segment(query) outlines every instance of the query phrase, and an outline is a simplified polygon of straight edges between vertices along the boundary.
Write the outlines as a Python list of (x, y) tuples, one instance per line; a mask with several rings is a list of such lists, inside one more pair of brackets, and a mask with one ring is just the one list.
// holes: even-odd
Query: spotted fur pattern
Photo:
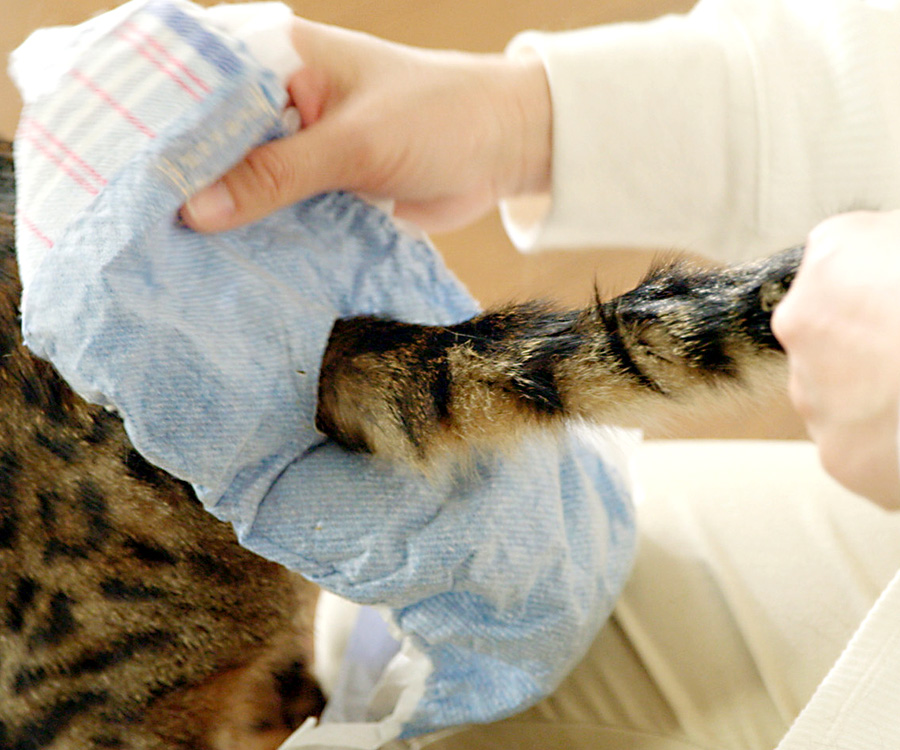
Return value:
[(500, 308), (449, 328), (413, 325), (371, 317), (340, 320), (334, 326), (323, 362), (319, 385), (318, 428), (349, 449), (387, 457), (429, 470), (446, 459), (470, 454), (473, 447), (491, 450), (519, 439), (525, 431), (553, 429), (570, 420), (647, 425), (652, 420), (694, 410), (713, 397), (744, 392), (781, 377), (784, 357), (770, 327), (771, 311), (787, 290), (803, 251), (794, 249), (755, 263), (724, 269), (697, 268), (681, 262), (656, 269), (635, 289), (609, 301), (598, 300), (585, 310), (561, 311), (544, 304), (530, 303)]
[(188, 486), (145, 462), (131, 447), (119, 419), (75, 396), (47, 363), (35, 358), (21, 345), (18, 316), (20, 290), (13, 248), (14, 186), (9, 144), (0, 144), (0, 749), (5, 750), (265, 750), (276, 747), (299, 723), (322, 708), (323, 697), (311, 675), (311, 618), (316, 596), (310, 584), (238, 546), (232, 529), (204, 511)]

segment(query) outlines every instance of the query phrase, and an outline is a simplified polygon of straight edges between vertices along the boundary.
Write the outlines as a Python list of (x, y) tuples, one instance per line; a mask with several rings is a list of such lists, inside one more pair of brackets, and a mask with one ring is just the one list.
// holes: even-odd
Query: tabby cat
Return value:
[(368, 316), (340, 320), (334, 325), (324, 358), (319, 386), (317, 428), (351, 450), (366, 452), (409, 463), (428, 472), (450, 459), (454, 461), (478, 448), (493, 449), (519, 439), (525, 431), (551, 429), (572, 420), (645, 426), (654, 420), (704, 408), (714, 396), (745, 393), (783, 380), (785, 357), (770, 327), (771, 312), (787, 290), (801, 258), (803, 249), (796, 248), (763, 260), (729, 268), (698, 268), (683, 262), (658, 267), (634, 290), (579, 311), (560, 311), (539, 302), (508, 306), (450, 327), (413, 325)]
[(9, 143), (0, 144), (0, 744), (1, 750), (174, 750), (267, 750), (275, 747), (308, 716), (320, 713), (324, 698), (311, 675), (311, 620), (317, 594), (309, 583), (239, 547), (232, 529), (204, 511), (188, 486), (146, 463), (132, 448), (118, 418), (76, 397), (47, 363), (35, 358), (20, 343), (18, 312), (20, 289), (13, 247), (14, 183)]
[[(324, 698), (310, 674), (314, 589), (297, 576), (240, 548), (231, 529), (205, 513), (189, 487), (146, 463), (130, 445), (119, 419), (75, 396), (47, 363), (35, 358), (21, 345), (17, 310), (20, 292), (13, 246), (14, 186), (9, 144), (0, 144), (0, 665), (0, 750), (169, 750), (262, 750), (276, 747), (305, 717), (320, 712)], [(417, 326), (368, 317), (337, 321), (324, 358), (319, 387), (318, 428), (352, 450), (364, 450), (426, 468), (474, 446), (497, 446), (531, 429), (547, 429), (571, 419), (611, 421), (674, 408), (691, 408), (712, 392), (747, 389), (757, 375), (778, 375), (783, 358), (768, 325), (771, 312), (790, 282), (801, 254), (798, 249), (761, 262), (723, 271), (671, 266), (658, 270), (633, 291), (580, 312), (562, 312), (534, 303), (493, 311), (452, 327)]]

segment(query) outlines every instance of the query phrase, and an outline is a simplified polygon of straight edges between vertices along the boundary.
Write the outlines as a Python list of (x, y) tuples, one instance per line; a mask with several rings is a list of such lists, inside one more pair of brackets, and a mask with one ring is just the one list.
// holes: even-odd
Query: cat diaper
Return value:
[[(335, 318), (372, 313), (428, 324), (451, 324), (477, 313), (477, 305), (426, 241), (398, 228), (386, 213), (348, 193), (325, 194), (288, 207), (246, 228), (213, 235), (199, 235), (178, 222), (179, 206), (261, 142), (285, 135), (286, 78), (301, 64), (289, 42), (290, 10), (274, 3), (206, 10), (181, 0), (135, 0), (77, 27), (40, 30), (15, 53), (12, 69), (26, 103), (15, 143), (18, 187), (17, 240), (23, 286), (22, 322), (26, 345), (51, 362), (79, 394), (120, 414), (134, 445), (148, 460), (191, 484), (208, 511), (233, 525), (243, 545), (302, 574), (342, 598), (368, 606), (356, 629), (390, 644), (370, 681), (372, 690), (348, 698), (339, 679), (328, 714), (300, 729), (287, 745), (368, 748), (453, 725), (492, 721), (523, 709), (551, 692), (585, 651), (611, 610), (627, 574), (635, 548), (633, 514), (620, 467), (575, 438), (530, 441), (516, 453), (478, 462), (467, 472), (425, 481), (408, 470), (347, 453), (314, 430), (319, 363)], [(347, 659), (370, 657), (363, 640), (352, 640)]]

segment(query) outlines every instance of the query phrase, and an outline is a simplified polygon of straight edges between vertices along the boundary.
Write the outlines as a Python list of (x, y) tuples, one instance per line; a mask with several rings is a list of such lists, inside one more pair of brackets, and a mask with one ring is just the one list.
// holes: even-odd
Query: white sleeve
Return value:
[(895, 748), (900, 737), (900, 714), (897, 710), (897, 698), (900, 694), (900, 635), (897, 630), (897, 622), (900, 615), (900, 572), (897, 573), (868, 614), (843, 653), (778, 746), (776, 750), (814, 750), (818, 748), (840, 748), (844, 750), (873, 750)]
[(856, 208), (900, 208), (900, 2), (886, 0), (702, 0), (691, 13), (643, 23), (616, 24), (562, 33), (527, 32), (513, 39), (509, 53), (529, 47), (542, 56), (549, 78), (553, 109), (552, 192), (534, 220), (533, 199), (505, 200), (500, 209), (510, 236), (523, 251), (551, 246), (633, 246), (692, 249), (727, 261), (770, 252), (803, 242), (808, 231), (827, 215)]

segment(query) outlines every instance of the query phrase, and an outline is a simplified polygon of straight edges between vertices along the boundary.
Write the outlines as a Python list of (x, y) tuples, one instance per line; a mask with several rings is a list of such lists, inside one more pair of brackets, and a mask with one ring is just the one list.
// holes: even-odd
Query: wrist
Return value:
[(549, 85), (542, 60), (533, 51), (527, 50), (515, 56), (507, 58), (508, 72), (505, 95), (507, 103), (506, 117), (510, 127), (506, 144), (507, 174), (500, 186), (501, 198), (509, 198), (521, 195), (548, 192), (551, 184), (552, 140), (552, 109)]
[(532, 50), (524, 50), (516, 55), (500, 55), (478, 56), (477, 62), (483, 87), (480, 111), (489, 116), (482, 120), (482, 136), (486, 142), (493, 193), (496, 201), (527, 194), (547, 192), (550, 188), (552, 111), (548, 80), (541, 59)]

